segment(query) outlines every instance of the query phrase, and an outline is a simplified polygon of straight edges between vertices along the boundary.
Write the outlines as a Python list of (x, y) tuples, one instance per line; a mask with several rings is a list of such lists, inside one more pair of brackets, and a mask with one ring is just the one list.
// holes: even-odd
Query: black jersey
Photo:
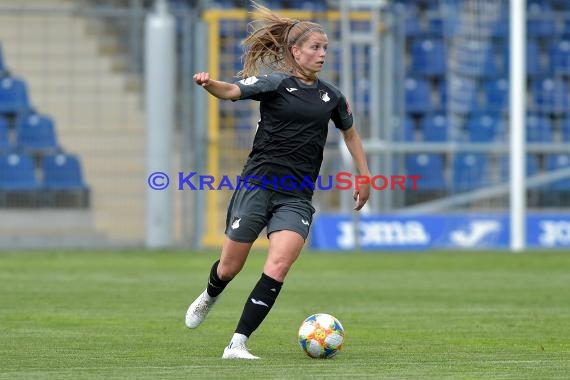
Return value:
[(329, 120), (332, 120), (337, 128), (344, 130), (351, 128), (353, 123), (352, 113), (345, 97), (335, 86), (320, 79), (311, 85), (304, 84), (299, 79), (283, 73), (276, 73), (265, 76), (252, 77), (236, 82), (241, 91), (240, 99), (251, 99), (260, 101), (260, 117), (251, 152), (244, 167), (241, 178), (264, 187), (278, 191), (293, 192), (309, 200), (313, 194), (313, 186), (307, 186), (309, 180), (312, 185), (317, 179), (323, 159), (323, 152), (327, 137)]

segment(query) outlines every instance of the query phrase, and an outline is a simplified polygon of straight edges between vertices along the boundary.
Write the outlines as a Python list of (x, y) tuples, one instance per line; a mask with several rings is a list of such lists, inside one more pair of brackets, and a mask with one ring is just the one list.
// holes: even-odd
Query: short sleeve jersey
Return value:
[(344, 95), (335, 86), (320, 79), (311, 85), (305, 84), (295, 77), (282, 73), (275, 73), (266, 76), (250, 77), (236, 82), (241, 91), (240, 99), (252, 99), (260, 102), (260, 118), (252, 149), (241, 175), (241, 179), (278, 191), (293, 192), (304, 198), (311, 199), (313, 194), (313, 186), (306, 186), (316, 182), (323, 159), (323, 152), (327, 137), (329, 121), (333, 120), (334, 126), (345, 131), (353, 126), (353, 118), (349, 105)]

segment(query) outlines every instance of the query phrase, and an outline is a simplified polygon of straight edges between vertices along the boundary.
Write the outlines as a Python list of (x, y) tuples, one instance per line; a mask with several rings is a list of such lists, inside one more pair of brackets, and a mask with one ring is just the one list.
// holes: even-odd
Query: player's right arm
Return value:
[(196, 83), (201, 86), (214, 96), (220, 99), (229, 100), (238, 100), (241, 95), (241, 91), (239, 87), (235, 84), (211, 79), (208, 72), (202, 72), (194, 74), (193, 79)]

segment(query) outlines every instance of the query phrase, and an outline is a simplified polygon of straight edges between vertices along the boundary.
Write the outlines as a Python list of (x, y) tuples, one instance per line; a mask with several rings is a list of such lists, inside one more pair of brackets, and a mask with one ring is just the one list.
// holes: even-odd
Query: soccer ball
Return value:
[(330, 358), (336, 355), (342, 347), (344, 340), (344, 330), (341, 324), (336, 318), (331, 315), (323, 313), (319, 313), (310, 316), (304, 320), (300, 327), (298, 334), (298, 342), (305, 353), (312, 358)]

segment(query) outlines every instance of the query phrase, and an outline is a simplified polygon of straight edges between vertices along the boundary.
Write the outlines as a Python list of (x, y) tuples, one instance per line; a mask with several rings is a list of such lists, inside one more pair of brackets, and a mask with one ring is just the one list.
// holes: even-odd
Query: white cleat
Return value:
[(187, 327), (193, 329), (198, 327), (204, 320), (206, 316), (215, 303), (218, 297), (213, 298), (208, 296), (206, 290), (200, 294), (196, 300), (190, 305), (186, 313), (185, 323)]
[(224, 349), (224, 353), (223, 354), (222, 359), (243, 359), (250, 360), (261, 359), (256, 356), (251, 354), (245, 345), (246, 344), (242, 344), (234, 345), (230, 343), (230, 345)]

